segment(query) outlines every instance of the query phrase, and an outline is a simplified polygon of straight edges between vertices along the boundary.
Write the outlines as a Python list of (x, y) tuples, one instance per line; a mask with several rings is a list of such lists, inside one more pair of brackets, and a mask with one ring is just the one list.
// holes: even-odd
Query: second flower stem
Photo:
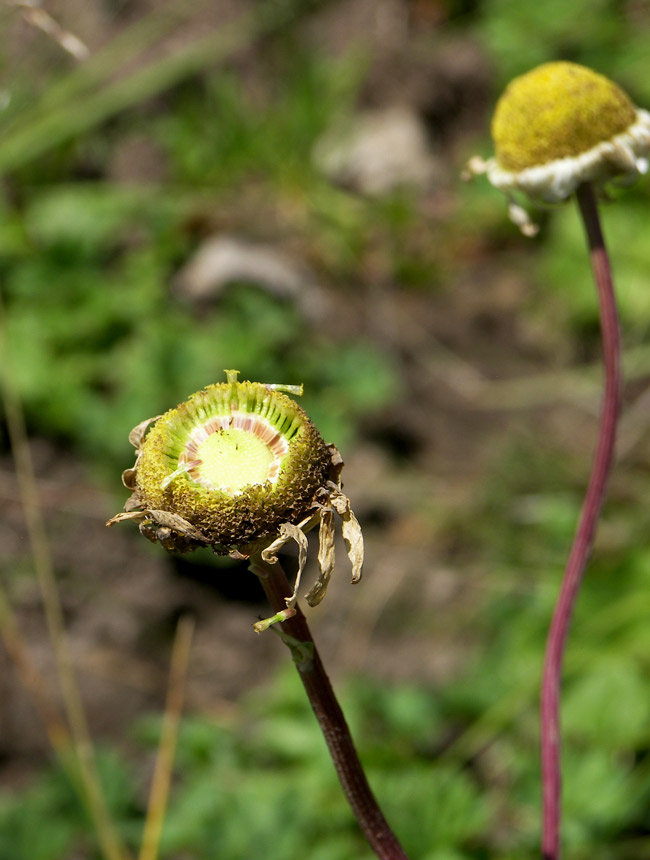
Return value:
[(589, 482), (561, 588), (548, 635), (541, 691), (541, 753), (543, 796), (542, 852), (544, 860), (557, 860), (560, 856), (561, 784), (559, 706), (563, 657), (574, 606), (590, 554), (613, 460), (617, 425), (621, 397), (620, 340), (617, 310), (610, 265), (599, 220), (593, 187), (586, 182), (577, 189), (577, 198), (587, 237), (592, 268), (599, 298), (605, 379), (605, 387), (598, 441)]
[[(322, 732), (344, 791), (354, 814), (369, 844), (380, 860), (409, 860), (385, 819), (371, 790), (359, 759), (346, 721), (323, 665), (303, 613), (296, 606), (296, 615), (282, 622), (279, 629), (285, 642), (291, 650), (293, 659)], [(287, 607), (286, 599), (292, 596), (292, 590), (280, 564), (266, 564), (259, 556), (251, 559), (251, 569), (258, 576), (273, 610), (279, 612)]]

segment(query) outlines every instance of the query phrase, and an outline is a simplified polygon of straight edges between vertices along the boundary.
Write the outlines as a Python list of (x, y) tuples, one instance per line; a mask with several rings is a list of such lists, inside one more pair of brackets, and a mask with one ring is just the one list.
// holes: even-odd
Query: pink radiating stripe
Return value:
[(201, 476), (197, 469), (203, 464), (197, 455), (199, 446), (213, 434), (222, 430), (237, 429), (250, 433), (258, 438), (267, 445), (274, 457), (273, 461), (269, 467), (267, 479), (273, 483), (278, 479), (282, 457), (287, 453), (289, 446), (287, 439), (281, 434), (264, 417), (234, 410), (231, 415), (219, 416), (214, 416), (192, 431), (185, 448), (181, 453), (178, 460), (179, 466), (188, 464), (187, 474), (195, 481), (209, 489), (213, 489), (212, 485)]

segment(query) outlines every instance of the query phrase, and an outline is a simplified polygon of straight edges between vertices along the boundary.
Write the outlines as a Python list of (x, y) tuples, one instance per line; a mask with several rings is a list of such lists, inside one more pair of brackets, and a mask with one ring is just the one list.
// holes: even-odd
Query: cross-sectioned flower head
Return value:
[(524, 209), (515, 202), (515, 194), (522, 192), (538, 204), (560, 203), (568, 199), (582, 182), (602, 183), (612, 180), (630, 182), (647, 172), (650, 149), (650, 112), (635, 107), (623, 90), (607, 78), (583, 66), (568, 62), (551, 62), (540, 66), (512, 81), (501, 96), (496, 107), (491, 128), (495, 151), (494, 157), (484, 161), (478, 157), (471, 159), (467, 167), (466, 176), (485, 173), (492, 184), (508, 196), (510, 217), (527, 235), (534, 235), (536, 229)]
[(261, 554), (265, 562), (275, 563), (277, 550), (292, 539), (299, 545), (299, 578), (307, 558), (307, 530), (319, 524), (319, 560), (321, 576), (306, 598), (313, 606), (323, 598), (334, 564), (334, 511), (340, 517), (355, 582), (362, 576), (363, 544), (360, 527), (341, 488), (342, 459), (335, 446), (326, 444), (305, 411), (283, 391), (301, 395), (303, 386), (269, 385), (237, 380), (238, 371), (226, 371), (227, 382), (206, 387), (163, 415), (142, 421), (128, 436), (136, 451), (136, 463), (122, 475), (124, 485), (133, 492), (122, 512), (108, 521), (108, 525), (128, 519), (138, 520), (141, 533), (170, 551), (185, 552), (209, 545), (215, 553), (241, 559)]

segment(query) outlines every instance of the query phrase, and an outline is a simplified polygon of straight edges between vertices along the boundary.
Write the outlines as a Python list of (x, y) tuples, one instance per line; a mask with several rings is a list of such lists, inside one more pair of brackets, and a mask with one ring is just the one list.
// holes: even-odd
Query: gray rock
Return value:
[(429, 146), (424, 124), (415, 112), (406, 107), (395, 106), (387, 108), (360, 113), (344, 128), (330, 129), (317, 143), (313, 152), (314, 164), (323, 174), (336, 183), (368, 195), (380, 195), (400, 186), (428, 187), (432, 185), (439, 174), (439, 165)]
[(207, 238), (177, 274), (173, 285), (176, 293), (196, 302), (210, 302), (217, 301), (225, 289), (232, 285), (244, 283), (253, 284), (279, 298), (296, 303), (304, 316), (311, 320), (319, 320), (324, 312), (324, 296), (312, 273), (303, 265), (273, 247), (226, 235)]

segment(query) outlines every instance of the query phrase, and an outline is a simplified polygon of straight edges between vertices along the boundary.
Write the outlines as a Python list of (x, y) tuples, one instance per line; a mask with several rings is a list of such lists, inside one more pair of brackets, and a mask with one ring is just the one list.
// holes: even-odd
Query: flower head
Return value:
[(125, 505), (125, 511), (110, 519), (108, 525), (127, 519), (139, 520), (141, 533), (170, 551), (184, 552), (208, 545), (218, 554), (243, 559), (260, 553), (265, 561), (274, 563), (276, 550), (292, 539), (300, 546), (299, 577), (306, 560), (306, 531), (319, 523), (321, 577), (306, 597), (313, 605), (321, 600), (333, 567), (333, 512), (339, 514), (353, 567), (353, 582), (360, 578), (364, 550), (360, 529), (341, 486), (342, 459), (335, 446), (326, 444), (302, 408), (281, 390), (302, 394), (302, 386), (283, 386), (237, 381), (238, 371), (226, 371), (227, 382), (208, 386), (163, 415), (141, 422), (128, 436), (136, 451), (135, 465), (123, 473), (123, 484), (133, 492)]
[(528, 235), (536, 232), (523, 209), (514, 202), (513, 195), (522, 191), (535, 202), (543, 204), (563, 202), (584, 182), (632, 181), (648, 170), (648, 155), (650, 151), (650, 113), (635, 107), (625, 93), (607, 78), (583, 66), (568, 62), (552, 62), (540, 66), (512, 81), (498, 101), (492, 123), (495, 156), (487, 161), (475, 157), (468, 165), (468, 174), (486, 173), (490, 182), (510, 198), (510, 216)]

